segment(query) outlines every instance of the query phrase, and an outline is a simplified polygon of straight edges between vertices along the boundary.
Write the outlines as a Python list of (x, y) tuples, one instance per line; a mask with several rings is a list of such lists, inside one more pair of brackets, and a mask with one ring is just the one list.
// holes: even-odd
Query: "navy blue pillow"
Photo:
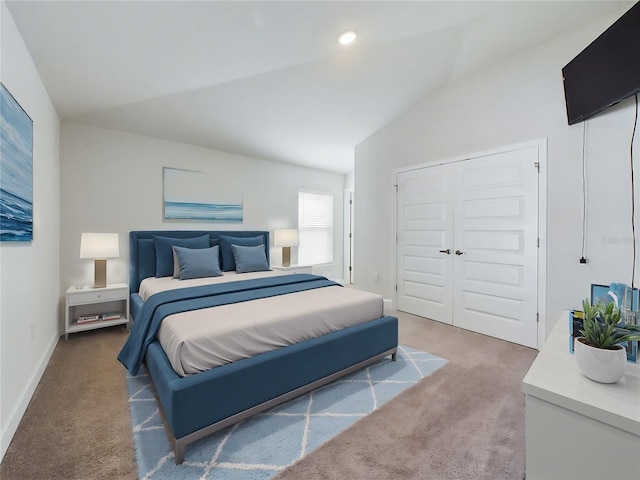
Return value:
[(222, 271), (232, 271), (236, 270), (235, 258), (232, 249), (232, 245), (247, 246), (257, 246), (262, 245), (264, 249), (264, 241), (263, 236), (249, 237), (233, 237), (221, 235), (219, 237), (220, 241), (222, 264)]
[(154, 236), (154, 241), (156, 252), (156, 278), (170, 276), (174, 274), (174, 263), (172, 246), (176, 246), (190, 248), (209, 248), (209, 235), (206, 234), (201, 236), (188, 238), (175, 238), (159, 236)]
[(219, 264), (219, 247), (218, 245), (209, 248), (193, 249), (175, 246), (173, 248), (179, 263), (179, 276), (180, 280), (208, 277), (222, 276)]
[(246, 246), (232, 245), (232, 249), (234, 256), (237, 273), (244, 273), (260, 271), (268, 271), (270, 270), (266, 256), (264, 245), (254, 246)]

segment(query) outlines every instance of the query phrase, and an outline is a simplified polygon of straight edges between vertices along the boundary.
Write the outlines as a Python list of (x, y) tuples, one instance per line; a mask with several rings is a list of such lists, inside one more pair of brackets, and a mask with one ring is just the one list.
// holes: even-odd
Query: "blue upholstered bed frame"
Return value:
[[(398, 323), (395, 317), (386, 316), (372, 321), (290, 346), (278, 349), (194, 375), (181, 377), (174, 372), (160, 344), (156, 341), (149, 346), (145, 360), (156, 394), (165, 416), (168, 433), (173, 443), (176, 464), (182, 463), (187, 445), (205, 436), (350, 373), (389, 355), (395, 360), (398, 342)], [(138, 294), (140, 282), (147, 277), (155, 275), (155, 258), (154, 235), (183, 238), (198, 236), (207, 232), (214, 241), (220, 234), (238, 237), (264, 236), (267, 259), (269, 254), (269, 233), (264, 231), (131, 231), (130, 236), (130, 271), (131, 311), (133, 321), (142, 302)]]

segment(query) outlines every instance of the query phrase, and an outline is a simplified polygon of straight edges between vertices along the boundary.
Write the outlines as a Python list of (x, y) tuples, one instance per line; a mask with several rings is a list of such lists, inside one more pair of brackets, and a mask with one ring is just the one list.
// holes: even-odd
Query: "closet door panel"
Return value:
[(454, 260), (454, 325), (488, 335), (533, 347), (537, 347), (537, 273), (538, 171), (536, 167), (538, 160), (537, 147), (473, 159), (457, 164), (455, 175), (455, 207), (454, 238), (455, 250), (459, 253)]
[(452, 247), (453, 217), (451, 169), (447, 166), (435, 166), (398, 174), (397, 221), (397, 259), (397, 302), (399, 310), (446, 323), (451, 324), (453, 308), (452, 303), (453, 294)]

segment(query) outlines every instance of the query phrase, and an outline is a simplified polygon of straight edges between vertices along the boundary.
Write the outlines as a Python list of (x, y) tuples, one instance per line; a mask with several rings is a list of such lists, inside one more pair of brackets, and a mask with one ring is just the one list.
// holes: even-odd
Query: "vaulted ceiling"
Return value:
[[(246, 155), (342, 173), (352, 171), (354, 147), (405, 110), (448, 83), (609, 13), (624, 13), (635, 2), (623, 1), (355, 1), (6, 1), (60, 118), (67, 120)], [(338, 34), (351, 28), (359, 33), (355, 43), (347, 47), (337, 44)]]

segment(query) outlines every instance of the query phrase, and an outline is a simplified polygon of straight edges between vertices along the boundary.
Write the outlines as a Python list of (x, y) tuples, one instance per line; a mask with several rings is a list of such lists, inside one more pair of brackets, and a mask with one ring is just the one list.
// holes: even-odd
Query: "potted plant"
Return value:
[(621, 312), (613, 303), (604, 304), (598, 300), (593, 306), (586, 298), (583, 302), (584, 315), (583, 328), (580, 332), (583, 336), (576, 338), (575, 349), (576, 362), (581, 373), (592, 380), (603, 383), (615, 383), (623, 376), (626, 363), (626, 350), (621, 343), (630, 341), (640, 340), (640, 329), (636, 324), (621, 323)]

